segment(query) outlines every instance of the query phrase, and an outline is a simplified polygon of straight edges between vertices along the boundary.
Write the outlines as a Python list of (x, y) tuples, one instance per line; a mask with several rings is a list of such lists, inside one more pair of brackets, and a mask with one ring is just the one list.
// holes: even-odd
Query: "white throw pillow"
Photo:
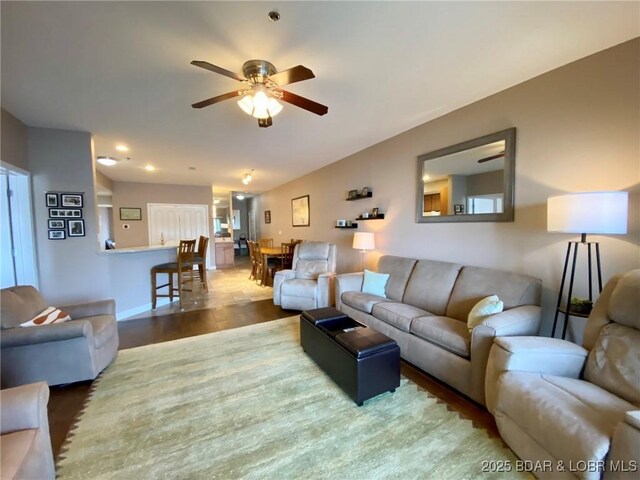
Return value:
[(22, 327), (27, 327), (51, 324), (56, 323), (61, 323), (71, 319), (68, 314), (55, 307), (48, 307), (46, 309), (31, 320), (20, 325)]
[(467, 325), (470, 332), (471, 330), (489, 316), (495, 314), (502, 312), (504, 308), (503, 302), (499, 300), (498, 295), (492, 295), (481, 300), (473, 307), (468, 316)]
[(385, 290), (386, 284), (389, 278), (390, 274), (384, 274), (370, 271), (365, 269), (364, 272), (364, 279), (362, 287), (362, 292), (386, 298)]

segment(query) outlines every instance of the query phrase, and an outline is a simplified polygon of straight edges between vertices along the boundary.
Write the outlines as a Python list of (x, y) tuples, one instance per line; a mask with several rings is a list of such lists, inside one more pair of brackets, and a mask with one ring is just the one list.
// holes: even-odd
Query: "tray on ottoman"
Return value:
[(301, 344), (306, 353), (360, 406), (366, 400), (387, 391), (393, 392), (400, 384), (400, 351), (395, 341), (376, 331), (358, 322), (332, 307), (303, 311), (300, 317)]

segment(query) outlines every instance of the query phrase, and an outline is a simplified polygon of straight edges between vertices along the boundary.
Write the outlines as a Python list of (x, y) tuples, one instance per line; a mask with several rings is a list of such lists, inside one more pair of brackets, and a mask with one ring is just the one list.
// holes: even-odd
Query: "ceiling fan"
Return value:
[(193, 60), (191, 64), (236, 80), (244, 84), (241, 89), (217, 96), (192, 104), (193, 108), (202, 108), (226, 100), (237, 97), (243, 97), (237, 102), (244, 112), (258, 119), (258, 125), (265, 128), (272, 125), (272, 117), (276, 115), (283, 109), (278, 100), (289, 103), (318, 115), (325, 115), (328, 111), (328, 107), (303, 97), (281, 89), (282, 86), (314, 78), (316, 77), (311, 70), (301, 65), (279, 72), (271, 63), (263, 60), (249, 60), (242, 66), (243, 76), (207, 62)]
[(501, 158), (505, 156), (505, 152), (503, 151), (498, 154), (494, 155), (481, 159), (478, 160), (477, 163), (485, 163), (485, 162), (499, 158)]

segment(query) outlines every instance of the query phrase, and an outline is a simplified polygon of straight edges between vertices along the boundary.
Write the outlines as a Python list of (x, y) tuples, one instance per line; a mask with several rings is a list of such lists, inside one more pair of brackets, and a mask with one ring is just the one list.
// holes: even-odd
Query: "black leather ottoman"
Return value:
[(393, 392), (400, 384), (400, 350), (395, 341), (376, 331), (359, 323), (332, 307), (303, 311), (300, 320), (301, 345), (305, 351), (354, 401), (360, 407), (364, 401), (387, 391)]

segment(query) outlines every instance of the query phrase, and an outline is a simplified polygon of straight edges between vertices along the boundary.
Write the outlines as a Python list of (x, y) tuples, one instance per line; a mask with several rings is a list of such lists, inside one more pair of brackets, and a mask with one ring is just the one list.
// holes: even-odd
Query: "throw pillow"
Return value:
[(23, 323), (19, 326), (27, 327), (51, 324), (56, 323), (61, 323), (71, 319), (68, 314), (55, 307), (48, 307), (46, 309), (31, 320)]
[(386, 284), (389, 278), (390, 274), (384, 274), (370, 271), (365, 269), (364, 272), (364, 279), (362, 287), (362, 292), (386, 298), (385, 290)]
[(495, 314), (502, 312), (504, 308), (503, 302), (499, 300), (498, 295), (492, 295), (480, 300), (472, 309), (469, 313), (467, 321), (467, 326), (470, 332), (476, 326), (489, 316)]

